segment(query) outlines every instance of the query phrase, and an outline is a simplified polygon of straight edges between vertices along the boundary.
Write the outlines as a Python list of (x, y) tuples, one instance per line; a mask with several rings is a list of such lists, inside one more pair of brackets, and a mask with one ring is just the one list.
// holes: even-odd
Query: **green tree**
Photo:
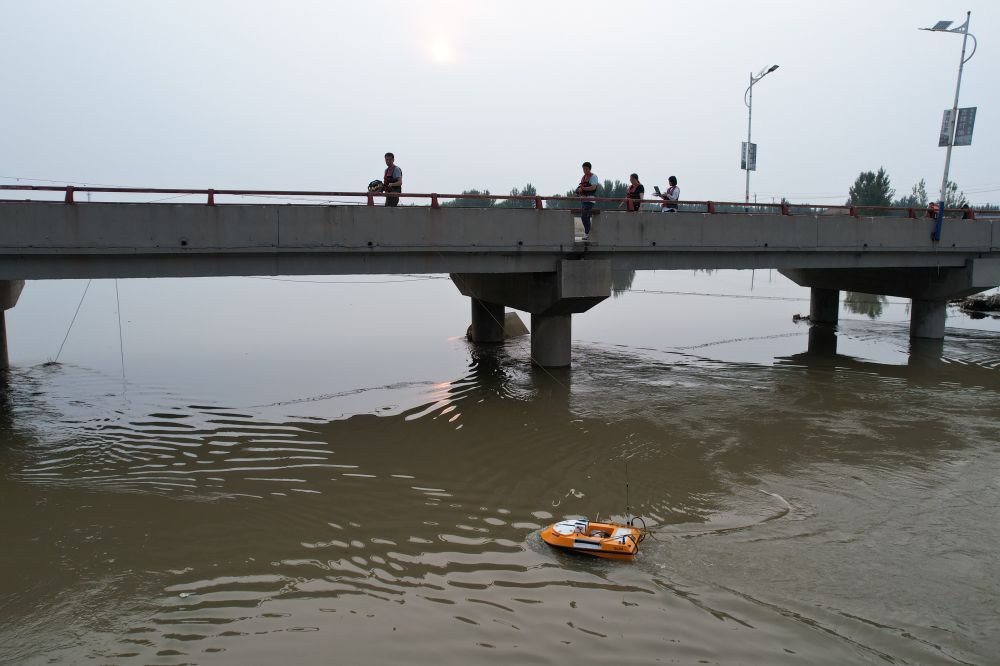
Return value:
[[(496, 205), (500, 208), (534, 208), (534, 201), (525, 200), (500, 200)], [(527, 183), (524, 187), (520, 189), (516, 187), (510, 191), (510, 196), (528, 196), (532, 197), (537, 196), (537, 190), (531, 183)]]
[[(889, 176), (881, 166), (877, 173), (871, 171), (861, 172), (849, 190), (849, 197), (846, 204), (862, 207), (875, 206), (892, 206), (895, 192), (891, 185)], [(867, 211), (871, 214), (879, 214), (884, 215), (886, 211)]]
[[(491, 199), (468, 198), (460, 197), (453, 200), (442, 202), (440, 206), (451, 207), (492, 207), (497, 203)], [(471, 195), (475, 196), (482, 195), (490, 195), (490, 191), (486, 189), (481, 190), (475, 189), (461, 191), (461, 195)]]
[(929, 202), (925, 180), (921, 179), (918, 183), (914, 185), (909, 195), (899, 198), (892, 204), (897, 207), (914, 208), (926, 208)]
[(959, 191), (957, 184), (953, 181), (949, 181), (946, 189), (945, 204), (945, 208), (960, 208), (964, 205), (969, 203), (963, 191)]

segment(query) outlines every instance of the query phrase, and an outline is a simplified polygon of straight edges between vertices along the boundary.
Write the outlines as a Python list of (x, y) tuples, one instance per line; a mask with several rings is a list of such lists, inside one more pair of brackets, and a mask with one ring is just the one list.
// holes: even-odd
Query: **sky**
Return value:
[(360, 191), (383, 171), (383, 152), (394, 151), (408, 191), (449, 193), (477, 187), (503, 194), (530, 181), (543, 194), (560, 194), (576, 186), (584, 159), (602, 179), (625, 179), (635, 170), (649, 189), (677, 175), (684, 200), (743, 200), (745, 173), (739, 168), (740, 144), (747, 136), (747, 109), (743, 102), (750, 74), (775, 63), (781, 67), (754, 86), (753, 141), (758, 144), (758, 170), (751, 175), (751, 195), (764, 202), (784, 196), (795, 202), (842, 203), (859, 172), (885, 167), (900, 197), (923, 177), (931, 194), (939, 190), (946, 151), (936, 145), (943, 111), (953, 103), (962, 36), (918, 31), (944, 18), (961, 23), (967, 10), (980, 47), (965, 68), (959, 105), (979, 107), (972, 146), (954, 149), (950, 174), (973, 203), (1000, 202), (998, 91), (1000, 76), (1000, 3), (984, 0), (960, 3), (922, 0), (689, 2), (474, 2), (183, 0), (157, 3), (107, 0), (26, 2), (0, 0), (0, 85), (5, 92), (0, 150), (0, 183), (53, 181), (127, 186)]

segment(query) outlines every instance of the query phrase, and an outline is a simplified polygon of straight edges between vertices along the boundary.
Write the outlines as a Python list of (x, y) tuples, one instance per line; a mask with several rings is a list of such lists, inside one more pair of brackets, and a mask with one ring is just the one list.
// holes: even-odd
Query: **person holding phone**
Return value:
[(661, 204), (661, 212), (676, 213), (677, 210), (675, 202), (679, 200), (680, 195), (680, 191), (677, 185), (677, 178), (671, 175), (668, 180), (669, 186), (665, 192), (660, 192), (658, 187), (655, 188), (656, 194), (664, 200)]

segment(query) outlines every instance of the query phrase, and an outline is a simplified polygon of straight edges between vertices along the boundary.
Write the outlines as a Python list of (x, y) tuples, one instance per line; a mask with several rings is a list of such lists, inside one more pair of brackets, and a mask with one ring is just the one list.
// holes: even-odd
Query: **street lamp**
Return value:
[[(974, 56), (978, 42), (975, 37), (968, 32), (972, 11), (968, 11), (966, 22), (955, 28), (949, 28), (953, 21), (939, 21), (933, 27), (920, 29), (925, 31), (958, 33), (963, 35), (963, 41), (954, 101), (951, 111), (946, 113), (942, 129), (942, 141), (946, 141), (946, 157), (940, 197), (934, 229), (932, 233), (932, 240), (939, 241), (943, 219), (952, 148), (954, 144), (958, 113), (959, 95), (964, 64)], [(973, 50), (969, 57), (965, 56), (968, 37), (973, 37)]]
[(763, 69), (755, 76), (751, 71), (750, 76), (750, 83), (744, 95), (744, 100), (745, 104), (748, 108), (748, 129), (747, 140), (743, 148), (742, 160), (742, 166), (746, 171), (746, 180), (745, 203), (749, 203), (749, 191), (750, 171), (756, 169), (756, 146), (751, 143), (752, 99), (752, 89), (753, 85), (772, 72), (778, 69), (779, 65), (775, 65)]

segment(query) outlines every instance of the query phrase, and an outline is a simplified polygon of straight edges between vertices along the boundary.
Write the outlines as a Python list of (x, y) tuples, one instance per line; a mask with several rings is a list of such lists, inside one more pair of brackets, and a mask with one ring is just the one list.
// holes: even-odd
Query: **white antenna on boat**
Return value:
[(632, 522), (630, 517), (631, 515), (631, 510), (629, 500), (629, 486), (628, 475), (627, 456), (624, 462), (625, 470), (625, 478), (626, 512), (627, 524), (631, 526)]

